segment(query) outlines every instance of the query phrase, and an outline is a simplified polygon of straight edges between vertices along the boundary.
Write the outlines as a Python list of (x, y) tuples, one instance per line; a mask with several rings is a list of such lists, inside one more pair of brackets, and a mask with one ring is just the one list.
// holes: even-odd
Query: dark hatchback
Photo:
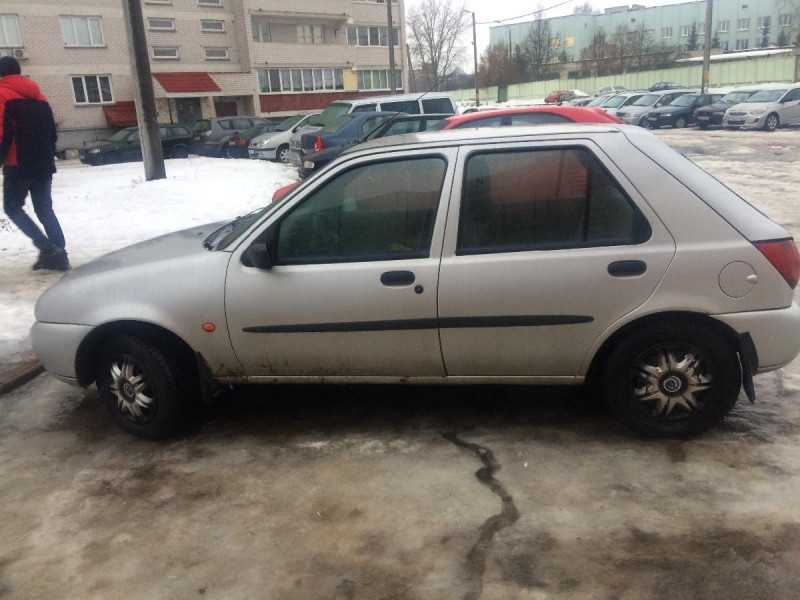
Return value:
[[(141, 142), (138, 127), (130, 127), (117, 132), (105, 141), (93, 143), (81, 149), (79, 154), (81, 162), (95, 166), (128, 162), (133, 162), (142, 160)], [(159, 130), (164, 158), (187, 158), (192, 141), (192, 133), (188, 127), (175, 124), (160, 124)]]
[[(452, 115), (448, 114), (428, 114), (424, 115), (399, 115), (384, 122), (357, 142), (360, 143), (383, 137), (412, 133), (417, 133), (428, 130), (433, 125)], [(299, 170), (299, 176), (304, 179), (315, 173), (335, 159), (353, 145), (348, 145), (329, 148), (306, 155)]]
[(242, 133), (236, 132), (229, 138), (226, 154), (226, 158), (249, 158), (248, 148), (251, 141), (258, 136), (274, 131), (281, 123), (281, 121), (274, 122), (269, 121), (265, 123), (259, 123)]
[(308, 154), (330, 148), (344, 146), (351, 146), (357, 144), (372, 131), (399, 113), (382, 111), (384, 112), (363, 112), (357, 113), (353, 112), (336, 117), (321, 129), (301, 135), (300, 144), (300, 167)]
[(669, 104), (649, 111), (646, 118), (648, 127), (656, 129), (665, 126), (671, 126), (675, 128), (683, 128), (694, 122), (694, 113), (696, 109), (709, 105), (720, 100), (724, 94), (701, 94), (691, 93), (682, 95), (675, 99)]
[(756, 89), (738, 89), (730, 92), (714, 103), (698, 109), (694, 113), (695, 120), (700, 128), (704, 129), (712, 125), (721, 126), (726, 110), (737, 104), (746, 102), (750, 97), (760, 90)]

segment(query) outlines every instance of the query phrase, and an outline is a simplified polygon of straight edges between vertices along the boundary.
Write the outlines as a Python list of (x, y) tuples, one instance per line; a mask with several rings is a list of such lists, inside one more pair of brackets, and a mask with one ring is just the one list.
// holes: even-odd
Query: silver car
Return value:
[(650, 92), (643, 95), (637, 100), (628, 105), (623, 110), (617, 110), (615, 116), (626, 123), (643, 127), (648, 127), (648, 122), (646, 116), (649, 111), (656, 108), (670, 104), (673, 100), (682, 95), (689, 93), (696, 93), (698, 90), (685, 89), (681, 90), (673, 90)]
[(745, 103), (734, 105), (728, 109), (723, 117), (723, 126), (730, 128), (757, 129), (763, 129), (767, 131), (774, 131), (783, 125), (800, 124), (800, 84), (796, 84), (769, 89), (763, 89), (750, 96)]
[(610, 97), (598, 106), (605, 112), (613, 116), (617, 116), (618, 112), (642, 98), (648, 92), (624, 92)]
[(303, 111), (297, 115), (287, 118), (272, 132), (254, 138), (250, 143), (248, 149), (249, 157), (253, 159), (268, 160), (285, 163), (289, 163), (289, 151), (291, 138), (297, 132), (315, 115), (319, 114), (319, 111)]
[(95, 382), (110, 416), (129, 433), (158, 439), (178, 432), (219, 385), (288, 382), (464, 384), (591, 384), (618, 418), (641, 434), (680, 437), (701, 432), (721, 421), (736, 402), (741, 386), (753, 400), (752, 376), (787, 365), (800, 351), (800, 309), (793, 299), (800, 263), (796, 246), (789, 233), (647, 131), (625, 126), (573, 124), (439, 132), (388, 137), (354, 147), (271, 205), (228, 223), (195, 228), (139, 243), (74, 269), (38, 298), (32, 344), (45, 369), (60, 379), (82, 387)]

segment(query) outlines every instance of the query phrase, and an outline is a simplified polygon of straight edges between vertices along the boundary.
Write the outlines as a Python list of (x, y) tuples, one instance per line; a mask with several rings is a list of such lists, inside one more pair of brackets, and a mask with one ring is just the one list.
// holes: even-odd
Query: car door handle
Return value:
[(415, 276), (413, 272), (407, 271), (390, 271), (382, 274), (380, 278), (382, 284), (386, 286), (405, 286), (413, 284), (415, 280)]
[(644, 274), (647, 269), (646, 263), (639, 260), (630, 260), (626, 261), (616, 261), (608, 265), (608, 273), (615, 277), (630, 277)]

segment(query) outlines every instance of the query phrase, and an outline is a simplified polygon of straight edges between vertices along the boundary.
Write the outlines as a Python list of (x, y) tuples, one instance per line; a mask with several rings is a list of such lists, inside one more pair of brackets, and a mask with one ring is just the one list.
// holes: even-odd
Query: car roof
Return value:
[[(426, 120), (442, 120), (448, 117), (455, 116), (451, 113), (437, 113), (415, 114), (396, 114), (396, 116), (391, 120), (394, 122), (403, 121)], [(371, 115), (376, 113), (367, 113)]]
[(413, 100), (421, 100), (433, 98), (439, 99), (444, 98), (451, 98), (450, 94), (446, 93), (432, 93), (386, 95), (380, 96), (374, 96), (346, 99), (335, 100), (330, 103), (347, 103), (351, 104), (362, 103), (371, 103)]
[(614, 118), (600, 110), (593, 110), (593, 107), (588, 108), (584, 107), (566, 106), (527, 106), (529, 107), (508, 108), (458, 115), (451, 115), (446, 119), (451, 123), (458, 124), (475, 120), (480, 120), (487, 117), (542, 112), (561, 115), (572, 119), (578, 122), (587, 122), (587, 118), (592, 117), (588, 122), (597, 122), (598, 117), (603, 119), (608, 122), (618, 122), (613, 120)]

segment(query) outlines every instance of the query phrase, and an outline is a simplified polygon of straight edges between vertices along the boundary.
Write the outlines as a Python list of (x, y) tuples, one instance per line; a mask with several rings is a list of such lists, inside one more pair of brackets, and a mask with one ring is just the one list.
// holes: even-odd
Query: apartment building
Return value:
[[(393, 0), (393, 28), (388, 29), (386, 0), (142, 0), (159, 120), (192, 125), (200, 118), (239, 115), (284, 116), (306, 109), (322, 108), (332, 100), (382, 94), (389, 92), (389, 45), (392, 40), (397, 68), (396, 86), (399, 91), (406, 86), (404, 0)], [(39, 83), (52, 105), (59, 128), (59, 150), (107, 137), (117, 128), (136, 124), (131, 69), (121, 0), (1, 0), (0, 5), (0, 53), (18, 57), (24, 73)]]

